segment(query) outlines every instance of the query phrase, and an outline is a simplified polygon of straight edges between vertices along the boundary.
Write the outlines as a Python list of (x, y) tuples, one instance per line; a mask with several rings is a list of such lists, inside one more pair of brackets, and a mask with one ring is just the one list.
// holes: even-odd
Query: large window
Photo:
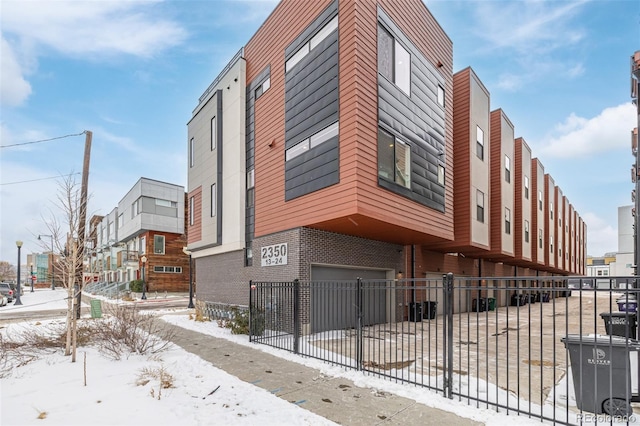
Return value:
[(382, 129), (379, 129), (378, 144), (378, 174), (379, 176), (394, 182), (407, 188), (411, 188), (411, 183), (410, 179), (411, 173), (411, 151), (410, 146)]
[(476, 200), (477, 208), (476, 217), (479, 222), (484, 223), (484, 193), (477, 189), (476, 194)]
[(378, 38), (378, 65), (379, 73), (395, 84), (406, 94), (410, 97), (411, 75), (411, 57), (409, 52), (383, 27), (379, 25)]
[(161, 235), (154, 235), (154, 254), (165, 254), (165, 236)]
[(477, 143), (476, 144), (476, 153), (478, 157), (482, 160), (484, 160), (484, 133), (482, 129), (478, 126), (477, 125), (476, 139)]

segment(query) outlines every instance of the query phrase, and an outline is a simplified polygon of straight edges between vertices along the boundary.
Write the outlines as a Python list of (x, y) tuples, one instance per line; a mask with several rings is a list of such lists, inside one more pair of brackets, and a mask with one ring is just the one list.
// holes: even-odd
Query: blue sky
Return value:
[[(276, 1), (56, 1), (2, 0), (0, 4), (0, 146), (12, 145), (92, 131), (89, 214), (108, 214), (141, 176), (186, 186), (186, 124), (201, 94), (229, 60), (249, 40), (276, 5)], [(425, 2), (454, 44), (454, 72), (470, 65), (491, 93), (491, 109), (502, 108), (514, 124), (516, 136), (522, 136), (588, 225), (588, 253), (595, 256), (617, 250), (617, 207), (631, 204), (630, 168), (634, 160), (630, 148), (630, 130), (637, 125), (635, 110), (630, 101), (630, 56), (640, 48), (640, 0), (551, 1), (430, 1)], [(46, 222), (60, 215), (55, 198), (59, 179), (48, 178), (82, 171), (84, 134), (45, 142), (0, 149), (0, 260), (17, 261), (16, 240), (24, 240), (23, 255), (45, 249), (36, 236), (49, 233)]]

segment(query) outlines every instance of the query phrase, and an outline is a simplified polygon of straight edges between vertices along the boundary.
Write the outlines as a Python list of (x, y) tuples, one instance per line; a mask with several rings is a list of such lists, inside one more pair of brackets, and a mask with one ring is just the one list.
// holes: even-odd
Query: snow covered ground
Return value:
[[(59, 351), (14, 369), (13, 374), (0, 380), (0, 425), (195, 425), (220, 424), (247, 425), (317, 425), (334, 424), (326, 419), (279, 398), (267, 391), (246, 383), (176, 346), (172, 346), (169, 350), (155, 356), (132, 355), (120, 361), (108, 359), (92, 348), (78, 348), (77, 362), (73, 363)], [(526, 417), (500, 414), (491, 409), (476, 408), (459, 401), (447, 399), (423, 388), (395, 383), (326, 364), (318, 360), (305, 358), (266, 346), (249, 343), (247, 336), (234, 335), (214, 322), (198, 322), (191, 320), (187, 308), (160, 312), (165, 321), (190, 329), (252, 347), (320, 370), (323, 374), (348, 378), (359, 386), (389, 392), (490, 425), (533, 425), (541, 422)], [(2, 319), (11, 311), (59, 309), (66, 307), (66, 292), (62, 290), (39, 289), (22, 297), (22, 306), (15, 307), (11, 304), (0, 309), (0, 332), (4, 337), (13, 336), (31, 328), (64, 323), (64, 318), (35, 322), (23, 322), (3, 325)], [(156, 376), (162, 370), (173, 377), (173, 388), (162, 389)], [(568, 420), (574, 424), (602, 422), (604, 418), (595, 416), (579, 418), (573, 414)], [(483, 383), (480, 388), (492, 393), (491, 384)], [(212, 383), (221, 386), (212, 394)], [(629, 422), (635, 424), (638, 416), (634, 415)], [(572, 396), (558, 396), (571, 402)], [(567, 385), (561, 384), (555, 389), (565, 389)]]

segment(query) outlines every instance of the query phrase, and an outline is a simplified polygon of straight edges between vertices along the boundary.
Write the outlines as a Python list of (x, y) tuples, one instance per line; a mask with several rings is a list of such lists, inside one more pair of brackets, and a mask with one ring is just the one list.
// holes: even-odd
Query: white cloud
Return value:
[(500, 75), (497, 87), (507, 91), (515, 91), (549, 75), (572, 79), (584, 74), (584, 68), (579, 57), (567, 54), (567, 50), (574, 49), (584, 43), (588, 33), (576, 18), (586, 1), (558, 2), (534, 1), (486, 1), (473, 3), (477, 6), (474, 12), (472, 32), (476, 38), (483, 40), (482, 47), (476, 51), (476, 55), (497, 57), (504, 54), (505, 60), (514, 61), (518, 67)]
[(604, 109), (598, 116), (589, 119), (577, 116), (572, 113), (564, 122), (557, 125), (554, 130), (555, 135), (551, 135), (540, 142), (538, 146), (542, 157), (569, 158), (584, 157), (618, 148), (630, 147), (630, 132), (637, 124), (636, 107), (629, 102), (621, 105)]
[(8, 105), (21, 105), (31, 93), (28, 77), (36, 67), (37, 58), (50, 50), (66, 56), (99, 61), (118, 55), (131, 55), (144, 58), (153, 57), (171, 47), (181, 44), (187, 37), (186, 30), (175, 22), (158, 16), (154, 9), (158, 2), (150, 1), (3, 1), (0, 22), (2, 28), (1, 85), (2, 103)]
[(15, 106), (21, 105), (30, 95), (32, 90), (30, 85), (25, 79), (22, 72), (22, 68), (14, 51), (10, 44), (2, 37), (0, 40), (0, 102), (2, 105)]
[(588, 212), (581, 216), (587, 227), (588, 236), (587, 241), (587, 254), (593, 256), (601, 256), (608, 252), (618, 252), (618, 231), (611, 223), (602, 219), (594, 213)]

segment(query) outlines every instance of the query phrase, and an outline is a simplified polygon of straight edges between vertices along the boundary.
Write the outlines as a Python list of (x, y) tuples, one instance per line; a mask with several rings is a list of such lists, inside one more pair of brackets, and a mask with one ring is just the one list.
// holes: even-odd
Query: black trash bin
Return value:
[(640, 342), (633, 340), (615, 336), (587, 335), (567, 335), (562, 341), (569, 352), (576, 402), (578, 409), (598, 414), (607, 414), (613, 416), (630, 416), (633, 411), (630, 403), (631, 395), (631, 381), (630, 376), (638, 372), (631, 372), (630, 359), (630, 351), (636, 351), (640, 349)]
[(483, 312), (487, 310), (487, 299), (485, 298), (481, 298), (479, 299), (473, 299), (472, 302), (472, 311), (475, 312)]
[(511, 296), (510, 305), (511, 306), (519, 306), (523, 305), (523, 300), (522, 295), (515, 293)]
[(610, 335), (618, 336), (635, 339), (637, 336), (637, 319), (635, 313), (625, 312), (610, 312), (606, 313), (601, 313), (600, 316), (604, 321), (607, 334)]
[(423, 319), (434, 319), (436, 315), (437, 303), (438, 302), (432, 301), (424, 301), (422, 311), (423, 315)]
[(409, 304), (409, 321), (414, 322), (418, 322), (422, 321), (422, 302), (412, 302), (410, 303)]

